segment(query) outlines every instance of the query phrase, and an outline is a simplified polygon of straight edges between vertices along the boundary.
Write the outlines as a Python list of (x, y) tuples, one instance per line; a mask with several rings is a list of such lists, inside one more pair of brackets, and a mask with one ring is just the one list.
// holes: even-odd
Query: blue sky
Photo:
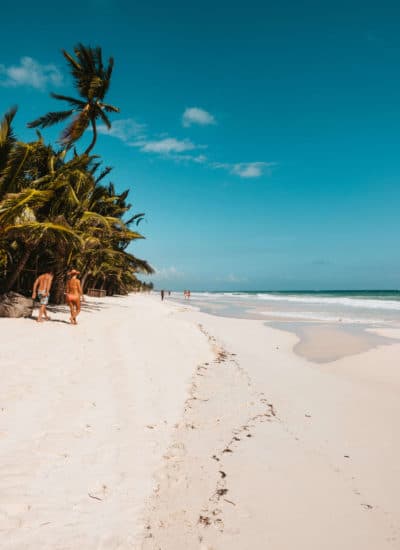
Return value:
[[(3, 6), (2, 53), (0, 60), (0, 88), (2, 112), (15, 103), (20, 106), (15, 128), (22, 139), (33, 139), (35, 133), (24, 124), (45, 112), (63, 108), (48, 96), (49, 91), (71, 94), (71, 83), (60, 49), (71, 50), (76, 42), (102, 46), (105, 56), (115, 56), (115, 69), (108, 101), (121, 107), (110, 134), (101, 133), (96, 150), (113, 169), (112, 179), (120, 190), (130, 187), (135, 212), (146, 212), (146, 221), (139, 227), (147, 238), (133, 247), (133, 252), (157, 267), (156, 286), (177, 289), (306, 289), (399, 288), (400, 260), (398, 250), (400, 191), (400, 7), (394, 2), (266, 2), (250, 0), (241, 3), (205, 0), (197, 4), (180, 1), (129, 2), (124, 0), (70, 1), (61, 7), (53, 2), (22, 2)], [(45, 139), (54, 140), (60, 129), (44, 131)]]

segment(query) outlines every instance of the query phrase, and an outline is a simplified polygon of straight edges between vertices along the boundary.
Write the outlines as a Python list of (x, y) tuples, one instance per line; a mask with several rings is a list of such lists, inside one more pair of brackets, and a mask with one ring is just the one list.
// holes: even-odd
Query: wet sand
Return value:
[(299, 340), (294, 346), (293, 351), (300, 356), (317, 363), (329, 363), (345, 357), (365, 352), (379, 346), (391, 345), (400, 342), (399, 338), (395, 336), (391, 337), (384, 336), (372, 331), (370, 326), (357, 324), (358, 325), (344, 324), (338, 323), (332, 324), (304, 322), (282, 322), (278, 323), (270, 323), (270, 326), (296, 334)]

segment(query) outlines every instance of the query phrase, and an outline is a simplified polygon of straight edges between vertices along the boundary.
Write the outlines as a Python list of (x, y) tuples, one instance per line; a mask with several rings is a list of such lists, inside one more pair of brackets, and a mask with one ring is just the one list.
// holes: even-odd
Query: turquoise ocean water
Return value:
[[(204, 311), (221, 315), (245, 317), (270, 320), (307, 321), (313, 320), (331, 322), (380, 324), (387, 325), (400, 325), (400, 291), (396, 290), (330, 291), (264, 291), (192, 292), (190, 302)], [(171, 296), (173, 300), (183, 301), (183, 294), (175, 292)]]

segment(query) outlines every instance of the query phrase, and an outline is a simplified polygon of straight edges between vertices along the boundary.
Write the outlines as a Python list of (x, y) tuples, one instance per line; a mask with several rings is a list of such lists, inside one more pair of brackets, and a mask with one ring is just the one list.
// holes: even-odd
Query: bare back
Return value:
[(80, 295), (82, 294), (80, 282), (76, 277), (72, 277), (67, 283), (67, 292), (70, 294), (76, 295)]
[(50, 273), (46, 273), (41, 275), (36, 279), (34, 286), (34, 291), (37, 291), (36, 290), (41, 293), (49, 293), (52, 283), (53, 277)]

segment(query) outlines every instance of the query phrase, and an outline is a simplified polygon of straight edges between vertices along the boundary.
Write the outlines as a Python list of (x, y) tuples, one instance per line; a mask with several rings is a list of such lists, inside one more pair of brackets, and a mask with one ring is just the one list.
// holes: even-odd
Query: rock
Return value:
[(28, 298), (20, 294), (13, 292), (8, 292), (8, 293), (0, 295), (0, 317), (9, 317), (13, 318), (26, 317), (31, 317), (33, 310), (34, 303), (32, 298)]

